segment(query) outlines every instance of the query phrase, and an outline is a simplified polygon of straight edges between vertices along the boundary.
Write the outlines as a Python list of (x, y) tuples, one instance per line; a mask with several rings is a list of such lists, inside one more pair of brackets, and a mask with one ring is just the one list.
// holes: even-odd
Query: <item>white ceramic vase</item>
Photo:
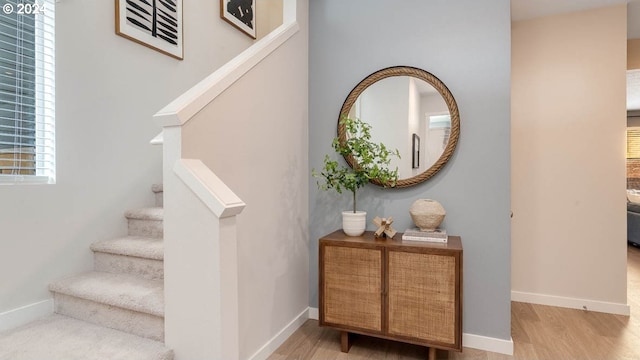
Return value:
[(441, 224), (446, 214), (445, 210), (439, 202), (431, 199), (417, 199), (411, 206), (409, 210), (412, 219), (416, 226), (422, 231), (433, 231)]
[(358, 236), (362, 235), (365, 231), (366, 227), (366, 211), (356, 211), (355, 213), (352, 211), (342, 211), (343, 221), (343, 230), (346, 235), (351, 236)]

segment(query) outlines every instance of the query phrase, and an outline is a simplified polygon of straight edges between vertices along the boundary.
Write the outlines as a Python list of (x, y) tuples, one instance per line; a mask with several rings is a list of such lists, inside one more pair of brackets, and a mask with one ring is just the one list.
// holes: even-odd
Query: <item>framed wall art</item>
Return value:
[(115, 0), (116, 34), (175, 58), (181, 60), (183, 59), (183, 25), (182, 0)]
[(225, 20), (252, 38), (256, 40), (256, 0), (220, 0), (220, 16)]
[(420, 167), (420, 137), (416, 134), (414, 133), (412, 137), (412, 169), (416, 169)]

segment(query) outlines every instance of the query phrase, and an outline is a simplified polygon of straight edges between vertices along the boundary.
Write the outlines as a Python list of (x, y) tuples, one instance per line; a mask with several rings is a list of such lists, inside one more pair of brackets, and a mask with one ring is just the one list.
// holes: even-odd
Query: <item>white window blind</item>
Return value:
[(429, 134), (431, 146), (435, 144), (434, 140), (441, 139), (441, 147), (437, 149), (437, 152), (440, 152), (445, 149), (449, 142), (450, 135), (451, 129), (451, 118), (450, 114), (445, 114), (441, 115), (434, 115), (428, 116)]
[(627, 128), (627, 150), (626, 159), (640, 159), (640, 128)]
[(0, 18), (0, 183), (31, 182), (55, 183), (55, 63), (54, 0), (4, 0)]

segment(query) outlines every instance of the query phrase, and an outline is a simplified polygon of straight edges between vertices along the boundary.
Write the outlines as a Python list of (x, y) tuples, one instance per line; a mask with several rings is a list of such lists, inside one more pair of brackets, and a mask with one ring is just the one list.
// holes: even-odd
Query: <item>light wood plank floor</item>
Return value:
[[(628, 246), (628, 302), (631, 307), (631, 317), (523, 303), (512, 302), (512, 336), (514, 343), (514, 357), (464, 347), (463, 353), (439, 351), (436, 356), (440, 359), (471, 359), (475, 360), (524, 359), (640, 359), (640, 249)], [(357, 336), (349, 353), (341, 353), (340, 348), (340, 337), (338, 331), (319, 327), (317, 321), (309, 320), (269, 357), (270, 360), (282, 360), (286, 359), (305, 360), (386, 359), (392, 360), (427, 359), (427, 350), (423, 347), (362, 336)]]

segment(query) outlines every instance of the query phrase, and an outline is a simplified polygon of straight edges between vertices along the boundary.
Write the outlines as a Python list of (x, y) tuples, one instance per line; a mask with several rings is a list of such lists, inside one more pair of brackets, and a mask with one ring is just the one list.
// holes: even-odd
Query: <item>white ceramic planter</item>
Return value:
[(358, 236), (362, 235), (365, 231), (366, 227), (366, 211), (356, 211), (355, 213), (352, 211), (342, 211), (343, 221), (343, 230), (346, 235), (351, 236)]

